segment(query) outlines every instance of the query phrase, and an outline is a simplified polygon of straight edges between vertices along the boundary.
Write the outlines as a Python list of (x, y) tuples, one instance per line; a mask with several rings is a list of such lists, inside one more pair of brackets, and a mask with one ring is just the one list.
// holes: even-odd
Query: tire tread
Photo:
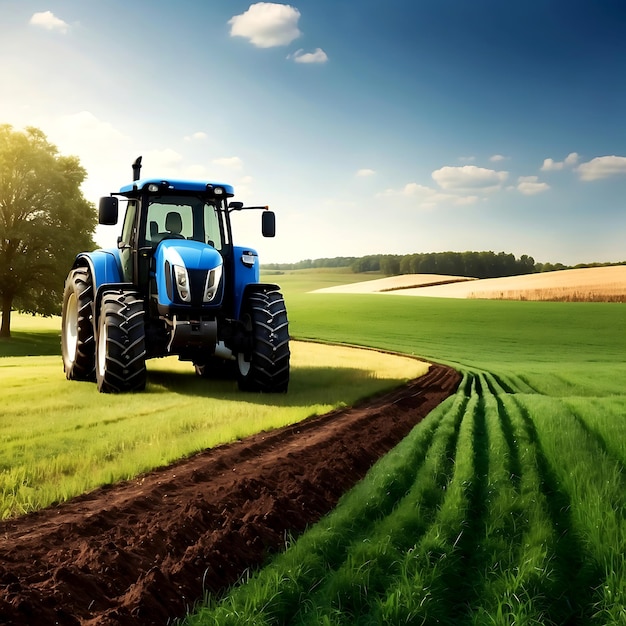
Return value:
[(253, 345), (249, 371), (245, 376), (240, 373), (239, 378), (239, 386), (242, 390), (272, 393), (287, 392), (289, 382), (290, 360), (288, 320), (284, 299), (280, 291), (276, 290), (263, 291), (253, 292), (248, 296), (247, 308), (252, 323)]

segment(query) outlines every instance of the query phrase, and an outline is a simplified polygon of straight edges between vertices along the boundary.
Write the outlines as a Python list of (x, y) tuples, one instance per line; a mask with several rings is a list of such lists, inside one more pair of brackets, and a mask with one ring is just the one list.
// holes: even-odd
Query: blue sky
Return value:
[[(0, 123), (40, 127), (63, 154), (77, 154), (89, 175), (83, 191), (92, 202), (130, 181), (130, 163), (141, 153), (146, 176), (203, 178), (231, 183), (242, 201), (269, 205), (277, 212), (278, 234), (273, 241), (260, 238), (259, 214), (237, 215), (237, 242), (258, 248), (262, 262), (287, 262), (333, 256), (442, 251), (488, 250), (527, 254), (541, 262), (626, 261), (626, 6), (622, 0), (573, 1), (435, 0), (301, 0), (292, 4), (240, 2), (236, 0), (189, 1), (0, 0)], [(118, 228), (98, 227), (97, 240), (103, 246), (113, 245)]]

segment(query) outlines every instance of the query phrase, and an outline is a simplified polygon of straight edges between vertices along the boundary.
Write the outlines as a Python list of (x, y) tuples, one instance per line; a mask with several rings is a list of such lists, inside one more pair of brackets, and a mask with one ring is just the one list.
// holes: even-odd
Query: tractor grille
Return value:
[(203, 300), (204, 291), (208, 272), (205, 270), (188, 270), (191, 292), (191, 304), (193, 307), (208, 306), (217, 306), (221, 305), (223, 288), (223, 280), (219, 282), (221, 283), (215, 297), (211, 303), (204, 303)]

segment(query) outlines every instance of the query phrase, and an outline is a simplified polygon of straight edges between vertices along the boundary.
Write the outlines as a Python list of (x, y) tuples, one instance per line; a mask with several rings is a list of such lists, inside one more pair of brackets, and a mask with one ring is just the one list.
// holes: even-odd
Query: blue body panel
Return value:
[(77, 256), (73, 267), (75, 267), (86, 264), (90, 267), (95, 292), (104, 284), (114, 284), (123, 282), (122, 271), (118, 249), (100, 249), (87, 253), (82, 253)]
[(159, 185), (166, 182), (168, 191), (176, 191), (195, 192), (202, 193), (207, 191), (207, 185), (214, 186), (218, 186), (223, 188), (228, 196), (234, 196), (234, 188), (230, 185), (219, 182), (211, 181), (195, 181), (172, 179), (141, 179), (120, 188), (120, 194), (124, 195), (131, 194), (140, 190), (151, 184), (155, 184)]
[[(260, 268), (258, 256), (255, 250), (238, 246), (233, 246), (234, 258), (234, 315), (237, 320), (240, 316), (242, 301), (245, 288), (250, 284), (254, 284), (259, 283), (260, 272)], [(249, 258), (254, 257), (254, 265), (251, 267), (245, 265), (241, 259), (244, 255)]]

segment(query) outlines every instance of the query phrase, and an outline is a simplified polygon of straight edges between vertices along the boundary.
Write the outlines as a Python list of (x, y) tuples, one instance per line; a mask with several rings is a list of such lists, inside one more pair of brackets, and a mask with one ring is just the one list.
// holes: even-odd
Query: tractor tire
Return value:
[(99, 391), (105, 393), (115, 393), (139, 391), (144, 390), (146, 382), (144, 310), (143, 301), (139, 294), (132, 292), (109, 292), (102, 297), (98, 327), (96, 353), (96, 378)]
[(79, 267), (69, 272), (65, 283), (62, 310), (62, 331), (61, 348), (64, 370), (68, 380), (87, 381), (95, 381), (95, 345), (93, 321), (93, 283), (90, 271), (87, 267)]
[(273, 393), (282, 393), (287, 391), (289, 380), (290, 359), (288, 321), (283, 295), (277, 290), (260, 292), (251, 292), (243, 306), (241, 319), (250, 337), (250, 352), (241, 352), (237, 354), (238, 385), (241, 390), (246, 391)]

